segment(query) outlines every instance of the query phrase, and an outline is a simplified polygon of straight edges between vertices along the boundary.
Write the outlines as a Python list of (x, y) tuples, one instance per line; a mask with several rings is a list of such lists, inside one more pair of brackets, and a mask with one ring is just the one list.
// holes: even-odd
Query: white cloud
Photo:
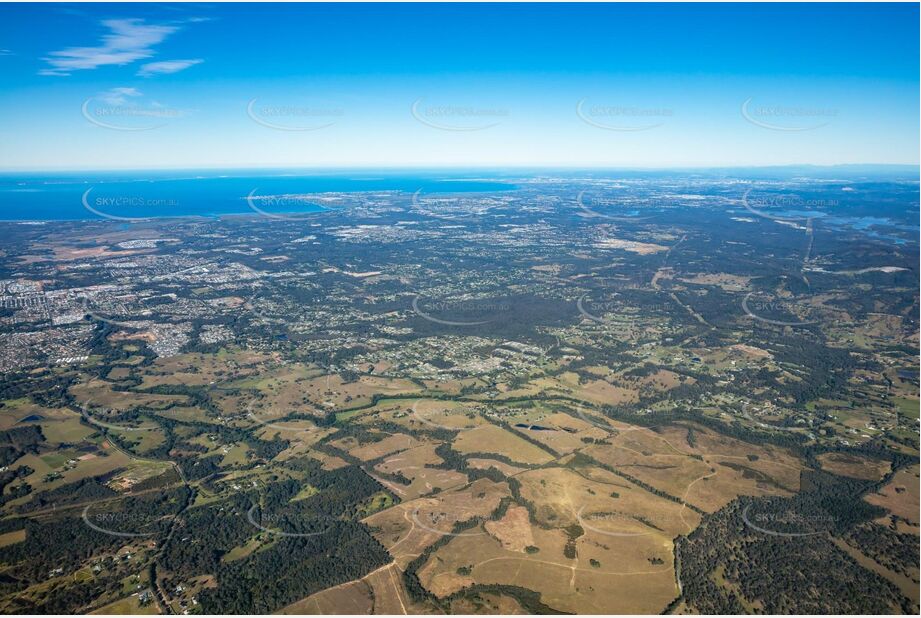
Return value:
[(147, 77), (158, 74), (172, 74), (203, 62), (202, 58), (181, 60), (161, 61), (143, 64), (137, 74), (142, 77)]
[(143, 95), (138, 89), (129, 87), (121, 87), (111, 89), (98, 95), (96, 98), (110, 105), (117, 106), (124, 105), (127, 101), (129, 97), (139, 97)]
[(74, 47), (52, 52), (44, 59), (51, 66), (39, 72), (43, 75), (69, 75), (71, 71), (93, 69), (107, 65), (124, 65), (153, 56), (154, 51), (153, 47), (178, 30), (180, 26), (147, 24), (141, 18), (104, 20), (101, 24), (110, 30), (103, 37), (100, 45), (93, 47)]

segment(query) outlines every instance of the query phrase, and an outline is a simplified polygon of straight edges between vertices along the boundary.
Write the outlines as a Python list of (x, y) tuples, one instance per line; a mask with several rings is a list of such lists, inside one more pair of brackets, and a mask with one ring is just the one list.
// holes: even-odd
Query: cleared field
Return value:
[[(162, 444), (165, 440), (165, 434), (159, 427), (147, 429), (124, 431), (109, 426), (107, 429), (117, 439), (124, 443), (130, 444), (132, 452), (142, 455), (154, 449)], [(141, 419), (142, 426), (146, 427), (151, 425), (152, 421), (146, 419)]]
[(0, 548), (15, 544), (24, 541), (26, 538), (26, 529), (22, 529), (0, 534)]
[(262, 439), (271, 440), (273, 436), (277, 435), (286, 440), (307, 442), (312, 444), (329, 433), (325, 428), (319, 428), (313, 420), (301, 419), (278, 420), (285, 417), (269, 416), (253, 408), (253, 414), (247, 419), (253, 424), (253, 432)]
[[(919, 483), (919, 465), (914, 465), (897, 471), (891, 481), (875, 493), (868, 494), (865, 498), (866, 501), (884, 508), (899, 518), (898, 527), (899, 531), (911, 533), (918, 535), (921, 531), (921, 509), (919, 497), (921, 490), (921, 483)], [(881, 523), (888, 524), (888, 517), (880, 519)]]
[[(375, 514), (362, 520), (374, 530), (374, 535), (394, 557), (397, 565), (403, 568), (427, 547), (454, 529), (455, 524), (466, 521), (474, 517), (486, 517), (496, 509), (502, 497), (509, 496), (507, 483), (494, 483), (486, 479), (479, 479), (467, 487), (447, 491), (430, 498), (424, 498), (403, 502), (390, 509)], [(480, 529), (472, 529), (462, 533), (477, 536), (486, 534)]]
[(462, 453), (492, 453), (504, 456), (515, 462), (525, 464), (541, 464), (551, 461), (552, 457), (549, 453), (519, 437), (495, 425), (484, 425), (479, 427), (459, 433), (453, 443), (453, 448)]
[(619, 434), (610, 440), (613, 444), (588, 447), (582, 452), (599, 461), (655, 487), (664, 492), (677, 497), (683, 496), (692, 482), (712, 473), (712, 466), (703, 461), (699, 461), (677, 452), (656, 437), (640, 431), (628, 431)]
[(303, 401), (323, 410), (332, 410), (356, 408), (370, 403), (374, 395), (380, 396), (417, 393), (422, 390), (418, 385), (409, 380), (363, 375), (356, 381), (347, 383), (337, 374), (319, 376), (299, 381), (297, 385)]
[(423, 380), (427, 391), (445, 394), (450, 394), (457, 395), (465, 387), (475, 386), (482, 383), (478, 378), (472, 377), (470, 378), (451, 379), (443, 381), (437, 380)]
[(372, 613), (374, 603), (373, 594), (370, 586), (363, 580), (356, 580), (332, 587), (309, 596), (283, 608), (277, 612), (281, 614), (304, 615), (364, 615)]
[(596, 529), (599, 534), (608, 533), (612, 538), (659, 537), (659, 541), (670, 545), (671, 539), (696, 527), (701, 519), (697, 513), (674, 502), (658, 496), (603, 469), (590, 465), (569, 467), (555, 467), (529, 471), (516, 477), (521, 483), (521, 496), (535, 506), (534, 516), (541, 525), (563, 527), (577, 524), (588, 530)]
[(372, 588), (374, 595), (374, 614), (392, 615), (430, 613), (425, 607), (411, 602), (404, 585), (402, 572), (394, 563), (377, 570), (366, 576), (365, 580)]
[(264, 544), (258, 534), (241, 545), (235, 546), (228, 552), (221, 557), (221, 562), (227, 563), (242, 559), (250, 555), (259, 549)]
[(401, 412), (405, 400), (399, 399), (384, 399), (379, 401), (375, 405), (347, 410), (336, 413), (336, 419), (341, 422), (345, 421), (358, 422), (365, 424), (371, 424), (373, 420), (385, 418), (397, 422), (396, 419), (407, 414)]
[(223, 457), (220, 465), (223, 467), (237, 465), (243, 465), (248, 464), (251, 451), (245, 444), (235, 444), (222, 447), (221, 450)]
[(379, 458), (396, 452), (414, 448), (422, 444), (411, 436), (404, 434), (393, 434), (379, 441), (359, 446), (350, 450), (349, 453), (363, 461), (367, 461)]
[(372, 572), (360, 579), (336, 586), (314, 594), (289, 605), (277, 612), (283, 614), (324, 615), (363, 614), (396, 615), (429, 613), (426, 607), (411, 603), (403, 585), (403, 575), (396, 565), (391, 563)]
[(528, 547), (533, 546), (534, 540), (530, 522), (528, 510), (520, 506), (511, 506), (501, 520), (485, 522), (484, 528), (491, 536), (500, 542), (505, 549), (513, 551), (522, 552)]
[(593, 366), (582, 369), (586, 373), (596, 376), (616, 386), (630, 390), (638, 389), (644, 392), (655, 391), (667, 391), (683, 383), (692, 384), (697, 381), (692, 378), (684, 376), (667, 369), (659, 369), (648, 375), (638, 376), (625, 374), (603, 366)]
[(618, 404), (635, 402), (638, 398), (639, 394), (635, 388), (630, 387), (618, 386), (604, 380), (591, 380), (581, 385), (579, 375), (573, 372), (566, 372), (554, 379), (548, 379), (547, 386), (554, 387), (573, 394), (576, 398), (600, 404)]
[(146, 389), (153, 386), (164, 385), (178, 385), (201, 386), (238, 379), (255, 373), (274, 360), (274, 356), (258, 352), (235, 350), (226, 350), (213, 354), (189, 353), (163, 358), (158, 358), (148, 367), (143, 370), (141, 388)]
[(112, 488), (121, 491), (129, 491), (133, 486), (142, 481), (161, 475), (171, 468), (170, 463), (152, 460), (132, 460), (131, 464), (128, 468), (114, 476), (109, 483)]
[(128, 597), (115, 601), (96, 610), (89, 613), (95, 615), (156, 615), (160, 613), (156, 603), (152, 602), (141, 605), (138, 595), (133, 595)]
[(467, 483), (467, 476), (457, 471), (424, 467), (428, 465), (442, 463), (441, 458), (434, 453), (435, 445), (424, 445), (400, 453), (389, 458), (375, 467), (377, 471), (387, 473), (398, 473), (413, 481), (410, 485), (402, 487), (401, 498), (405, 500), (414, 498), (431, 492), (438, 487), (443, 490)]
[(90, 379), (89, 381), (77, 384), (70, 388), (70, 392), (79, 406), (85, 406), (90, 413), (101, 413), (106, 410), (124, 411), (140, 407), (156, 409), (162, 409), (171, 404), (184, 405), (188, 403), (187, 398), (179, 395), (166, 395), (148, 394), (125, 391), (113, 391), (110, 383), (97, 379)]
[(866, 480), (880, 480), (891, 469), (888, 462), (846, 453), (825, 453), (817, 457), (822, 469), (839, 475)]
[(349, 465), (346, 461), (333, 455), (330, 455), (316, 451), (311, 450), (306, 452), (308, 456), (320, 462), (324, 470), (332, 470), (344, 467)]
[(115, 367), (107, 374), (106, 379), (112, 381), (117, 381), (125, 379), (131, 375), (131, 369), (128, 367), (120, 367)]
[(541, 601), (559, 611), (575, 613), (659, 613), (679, 594), (673, 571), (673, 538), (699, 525), (699, 516), (689, 509), (656, 495), (596, 466), (571, 464), (575, 467), (555, 467), (526, 471), (516, 477), (521, 483), (521, 496), (533, 509), (531, 513), (523, 506), (510, 506), (500, 521), (487, 521), (481, 528), (485, 534), (458, 536), (435, 552), (419, 572), (420, 582), (437, 596), (444, 597), (473, 584), (505, 584), (541, 591)]
[(665, 369), (660, 369), (653, 374), (641, 379), (640, 383), (644, 389), (651, 389), (661, 391), (665, 391), (673, 389), (683, 383), (693, 384), (697, 381), (693, 378), (689, 378)]
[(802, 466), (798, 459), (783, 449), (766, 445), (752, 445), (695, 425), (676, 424), (651, 430), (637, 427), (622, 430), (609, 440), (612, 444), (590, 446), (583, 451), (594, 458), (675, 497), (681, 498), (708, 512), (717, 510), (738, 496), (790, 495), (799, 489), (799, 476)]
[(25, 398), (4, 400), (0, 409), (0, 430), (5, 430), (10, 428), (19, 424), (33, 424), (58, 414), (58, 411), (40, 406)]
[[(419, 399), (415, 400), (393, 401), (391, 406), (387, 410), (382, 410), (375, 416), (383, 420), (388, 420), (412, 429), (421, 430), (430, 430), (440, 428), (452, 430), (460, 430), (469, 429), (489, 423), (480, 416), (482, 406), (461, 402)], [(363, 414), (362, 422), (371, 422), (371, 415)]]
[(325, 437), (334, 432), (334, 428), (318, 428), (313, 422), (305, 420), (288, 420), (277, 422), (266, 422), (266, 426), (254, 432), (254, 434), (264, 440), (271, 440), (276, 436), (291, 443), (289, 447), (280, 453), (274, 460), (283, 461), (301, 455), (311, 453), (310, 448)]
[(216, 423), (218, 421), (214, 418), (209, 416), (205, 410), (195, 407), (187, 407), (177, 406), (157, 413), (164, 417), (182, 421), (207, 423), (208, 422)]
[(683, 282), (697, 285), (712, 286), (717, 286), (729, 291), (739, 291), (747, 288), (752, 278), (733, 274), (723, 273), (707, 273), (705, 274), (697, 274), (692, 277), (678, 278), (678, 280)]
[(495, 468), (508, 476), (511, 476), (522, 472), (527, 469), (510, 465), (506, 463), (497, 460), (485, 458), (469, 458), (467, 461), (468, 466), (472, 468), (489, 470), (491, 468)]
[(895, 397), (892, 400), (902, 415), (908, 418), (915, 419), (919, 419), (919, 399), (911, 397)]
[[(213, 404), (217, 407), (219, 415), (228, 418), (240, 417), (242, 419), (246, 415), (247, 406), (253, 401), (253, 394), (246, 391), (228, 391), (218, 388), (211, 388), (210, 394)], [(211, 421), (215, 423), (217, 419), (212, 418)], [(208, 421), (207, 417), (201, 420)]]
[(44, 415), (44, 419), (39, 422), (43, 433), (48, 443), (79, 443), (87, 439), (97, 431), (81, 423), (79, 415), (68, 409), (48, 410)]
[(259, 396), (254, 405), (262, 416), (284, 416), (293, 412), (313, 414), (321, 417), (316, 399), (310, 391), (317, 379), (324, 376), (322, 369), (313, 365), (299, 363), (264, 366), (263, 370), (242, 379), (223, 384), (221, 386), (233, 390), (241, 389)]
[(585, 446), (585, 439), (605, 439), (607, 433), (585, 421), (563, 413), (550, 413), (541, 415), (532, 421), (524, 419), (520, 422), (515, 418), (515, 430), (545, 445), (559, 453), (566, 454)]
[[(559, 611), (575, 613), (658, 613), (678, 594), (668, 550), (649, 541), (645, 549), (638, 548), (636, 540), (614, 543), (611, 538), (588, 531), (576, 540), (572, 559), (567, 557), (567, 546), (572, 543), (568, 534), (560, 529), (545, 529), (527, 524), (529, 532), (525, 532), (518, 513), (510, 509), (505, 519), (492, 526), (493, 532), (503, 534), (501, 539), (491, 534), (453, 538), (449, 543), (435, 552), (419, 572), (421, 583), (437, 596), (443, 597), (472, 584), (507, 584), (540, 591), (541, 601)], [(661, 560), (663, 564), (654, 564), (642, 557), (645, 550)], [(624, 564), (624, 558), (634, 556), (637, 568)], [(520, 536), (513, 545), (508, 538)], [(519, 550), (524, 541), (530, 544)]]
[[(136, 464), (127, 456), (110, 447), (104, 451), (109, 456), (98, 456), (91, 459), (77, 461), (71, 469), (63, 470), (57, 470), (62, 475), (57, 479), (49, 481), (44, 480), (45, 475), (56, 470), (38, 456), (30, 454), (25, 455), (17, 460), (13, 466), (27, 465), (35, 471), (24, 479), (33, 487), (33, 493), (55, 488), (85, 478), (104, 474), (122, 468), (130, 469), (139, 465), (144, 467), (149, 464)], [(10, 502), (9, 504), (18, 504), (29, 500), (28, 496)], [(165, 471), (170, 465), (165, 463), (159, 467)]]
[[(509, 399), (514, 398), (532, 397), (538, 395), (549, 387), (553, 387), (559, 384), (548, 378), (536, 378), (516, 388), (504, 383), (497, 384), (496, 389), (502, 394), (503, 398)], [(488, 399), (492, 400), (492, 398), (484, 394), (474, 394), (470, 397), (477, 398)], [(500, 401), (498, 398), (494, 401)]]

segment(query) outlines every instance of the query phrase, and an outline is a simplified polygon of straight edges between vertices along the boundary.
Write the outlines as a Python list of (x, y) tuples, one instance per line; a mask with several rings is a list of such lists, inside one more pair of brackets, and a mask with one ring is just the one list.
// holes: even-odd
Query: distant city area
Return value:
[[(29, 190), (36, 205), (47, 190), (69, 197), (62, 214), (0, 222), (0, 578), (0, 607), (6, 613), (669, 613), (917, 613), (919, 568), (919, 212), (917, 170), (842, 167), (682, 171), (554, 171), (411, 175), (317, 191), (315, 178), (251, 173), (176, 182), (163, 174), (111, 183), (35, 176), (3, 176), (1, 190)], [(208, 203), (208, 190), (221, 194), (230, 211), (175, 213), (174, 205)]]

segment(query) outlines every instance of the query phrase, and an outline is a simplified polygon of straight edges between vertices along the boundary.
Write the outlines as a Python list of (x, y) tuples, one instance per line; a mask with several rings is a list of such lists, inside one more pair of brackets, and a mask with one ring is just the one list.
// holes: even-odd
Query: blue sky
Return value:
[(45, 5), (4, 4), (0, 6), (0, 169), (87, 169), (233, 167), (531, 166), (649, 167), (867, 163), (919, 163), (919, 73), (918, 6), (913, 4), (613, 5), (293, 5), (135, 4)]

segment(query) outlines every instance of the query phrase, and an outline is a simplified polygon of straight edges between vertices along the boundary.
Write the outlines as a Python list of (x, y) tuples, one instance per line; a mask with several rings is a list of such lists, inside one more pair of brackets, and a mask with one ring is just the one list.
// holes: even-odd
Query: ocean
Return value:
[(312, 173), (301, 171), (209, 171), (116, 172), (99, 173), (83, 172), (28, 174), (0, 173), (0, 220), (29, 221), (125, 219), (256, 214), (255, 209), (276, 213), (303, 213), (322, 210), (328, 207), (298, 195), (335, 192), (347, 193), (388, 191), (438, 193), (489, 192), (515, 189), (514, 185), (498, 180), (484, 179), (482, 173), (444, 175), (436, 173), (336, 172)]

